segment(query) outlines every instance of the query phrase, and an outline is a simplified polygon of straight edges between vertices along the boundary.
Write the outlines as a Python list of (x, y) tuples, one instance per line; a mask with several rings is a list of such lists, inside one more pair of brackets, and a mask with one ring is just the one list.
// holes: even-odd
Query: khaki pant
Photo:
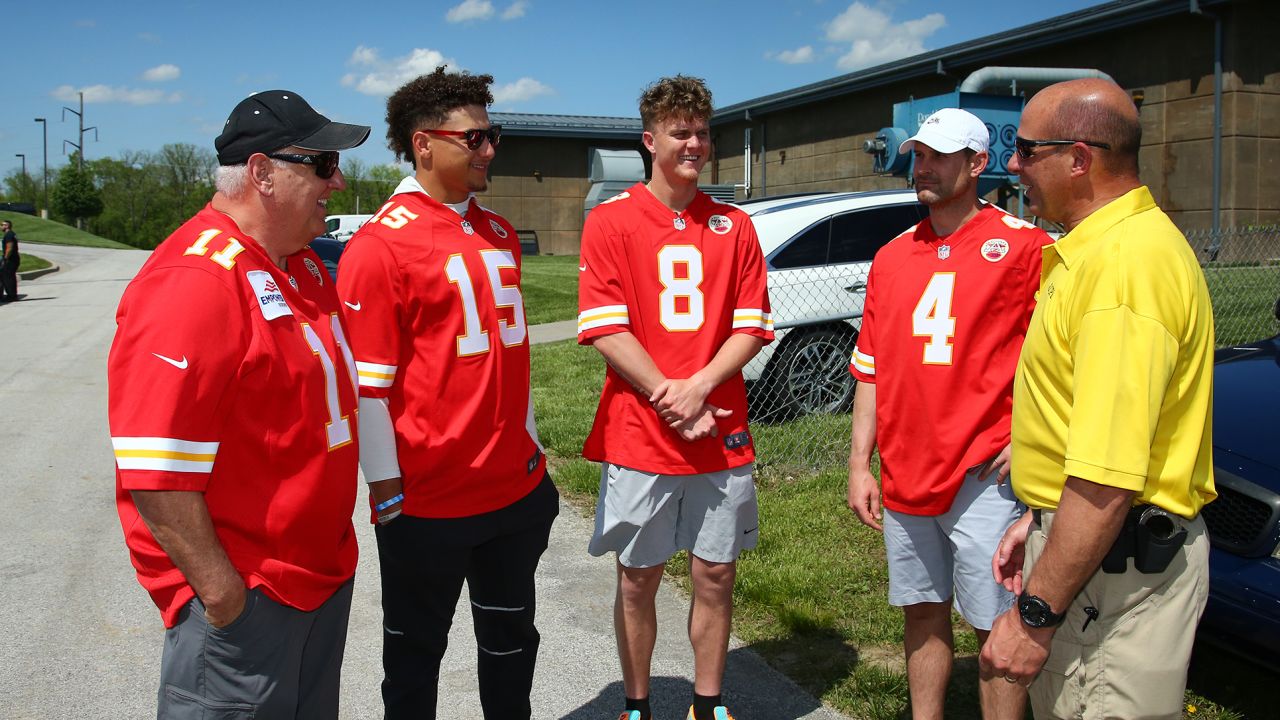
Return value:
[[(1147, 575), (1134, 570), (1131, 558), (1127, 573), (1107, 574), (1098, 569), (1070, 605), (1065, 620), (1054, 635), (1050, 655), (1043, 670), (1030, 687), (1029, 696), (1036, 719), (1073, 718), (1084, 720), (1159, 718), (1182, 718), (1187, 669), (1197, 624), (1207, 601), (1209, 540), (1201, 518), (1188, 522), (1188, 536), (1181, 552), (1163, 573)], [(1044, 548), (1047, 533), (1052, 524), (1052, 513), (1043, 513), (1043, 529), (1033, 525), (1027, 541), (1025, 569), (1028, 577)], [(1087, 623), (1086, 607), (1096, 609), (1098, 618)]]

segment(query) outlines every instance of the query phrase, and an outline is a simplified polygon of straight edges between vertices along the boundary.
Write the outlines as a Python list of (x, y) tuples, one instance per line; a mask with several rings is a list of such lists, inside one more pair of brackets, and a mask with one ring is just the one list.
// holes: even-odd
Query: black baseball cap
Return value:
[(252, 154), (274, 152), (289, 146), (318, 151), (336, 151), (357, 147), (366, 140), (370, 132), (370, 127), (335, 122), (318, 113), (299, 94), (286, 90), (270, 90), (251, 95), (240, 102), (232, 111), (225, 124), (223, 132), (214, 140), (220, 166), (244, 164)]

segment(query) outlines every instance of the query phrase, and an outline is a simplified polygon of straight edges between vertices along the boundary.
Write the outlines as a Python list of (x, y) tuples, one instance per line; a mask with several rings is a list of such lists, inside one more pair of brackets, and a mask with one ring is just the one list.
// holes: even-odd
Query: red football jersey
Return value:
[(127, 288), (117, 311), (118, 328), (108, 362), (110, 428), (117, 466), (117, 505), (126, 540), (139, 579), (161, 611), (166, 626), (172, 627), (194, 592), (139, 517), (130, 490), (202, 491), (219, 539), (249, 588), (258, 587), (278, 602), (310, 612), (355, 574), (357, 546), (351, 519), (356, 495), (358, 462), (355, 365), (345, 339), (336, 291), (318, 257), (308, 249), (288, 257), (286, 271), (274, 266), (258, 242), (241, 232), (230, 217), (207, 206), (160, 245)]
[(869, 274), (864, 313), (850, 368), (857, 380), (877, 385), (876, 422), (884, 505), (894, 511), (918, 515), (937, 515), (948, 511), (968, 469), (994, 457), (1010, 440), (1013, 376), (1039, 285), (1042, 247), (1053, 241), (1042, 230), (989, 205), (965, 225), (945, 238), (938, 238), (927, 219), (890, 242), (876, 254)]
[(428, 196), (414, 177), (406, 178), (383, 208), (352, 237), (340, 261), (339, 292), (346, 306), (362, 396), (388, 399), (405, 497), (402, 510), (407, 515), (438, 518), (471, 516), (503, 508), (528, 494), (542, 478), (546, 464), (529, 426), (530, 355), (520, 282), (520, 247), (516, 232), (506, 220), (470, 200), (465, 217)]
[[(641, 183), (593, 208), (584, 227), (580, 260), (578, 342), (588, 344), (598, 337), (624, 331), (632, 332), (666, 378), (687, 378), (707, 365), (732, 333), (746, 333), (771, 341), (774, 337), (766, 284), (766, 268), (754, 228), (746, 213), (699, 192), (684, 213), (673, 213)], [(747, 464), (755, 458), (748, 427), (745, 385), (740, 372), (710, 393), (708, 403), (734, 412), (718, 422), (720, 436), (689, 443), (663, 422), (646, 398), (609, 366), (595, 421), (583, 449), (584, 458), (660, 474), (694, 474), (718, 471)]]

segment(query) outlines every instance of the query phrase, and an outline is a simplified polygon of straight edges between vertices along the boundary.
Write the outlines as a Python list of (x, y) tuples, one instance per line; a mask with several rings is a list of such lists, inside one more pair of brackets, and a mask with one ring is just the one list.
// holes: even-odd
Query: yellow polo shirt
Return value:
[(1057, 243), (1044, 247), (1040, 291), (1016, 372), (1012, 432), (1012, 475), (1015, 494), (1031, 508), (1057, 508), (1066, 476), (1138, 492), (1137, 502), (1153, 504), (1190, 519), (1216, 495), (1213, 482), (1211, 423), (1214, 323), (1204, 274), (1184, 236), (1157, 206), (1145, 185), (1133, 190), (1096, 211)]

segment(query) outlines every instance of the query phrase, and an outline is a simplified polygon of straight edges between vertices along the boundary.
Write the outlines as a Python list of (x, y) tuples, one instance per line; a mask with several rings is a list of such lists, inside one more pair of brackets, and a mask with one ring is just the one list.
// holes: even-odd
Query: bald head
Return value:
[(1045, 119), (1046, 125), (1053, 137), (1092, 141), (1109, 145), (1111, 150), (1097, 153), (1097, 161), (1109, 174), (1138, 177), (1138, 152), (1141, 142), (1141, 127), (1136, 106), (1127, 92), (1112, 81), (1090, 78), (1067, 81), (1051, 85), (1038, 93), (1027, 103), (1027, 112), (1032, 112)]

